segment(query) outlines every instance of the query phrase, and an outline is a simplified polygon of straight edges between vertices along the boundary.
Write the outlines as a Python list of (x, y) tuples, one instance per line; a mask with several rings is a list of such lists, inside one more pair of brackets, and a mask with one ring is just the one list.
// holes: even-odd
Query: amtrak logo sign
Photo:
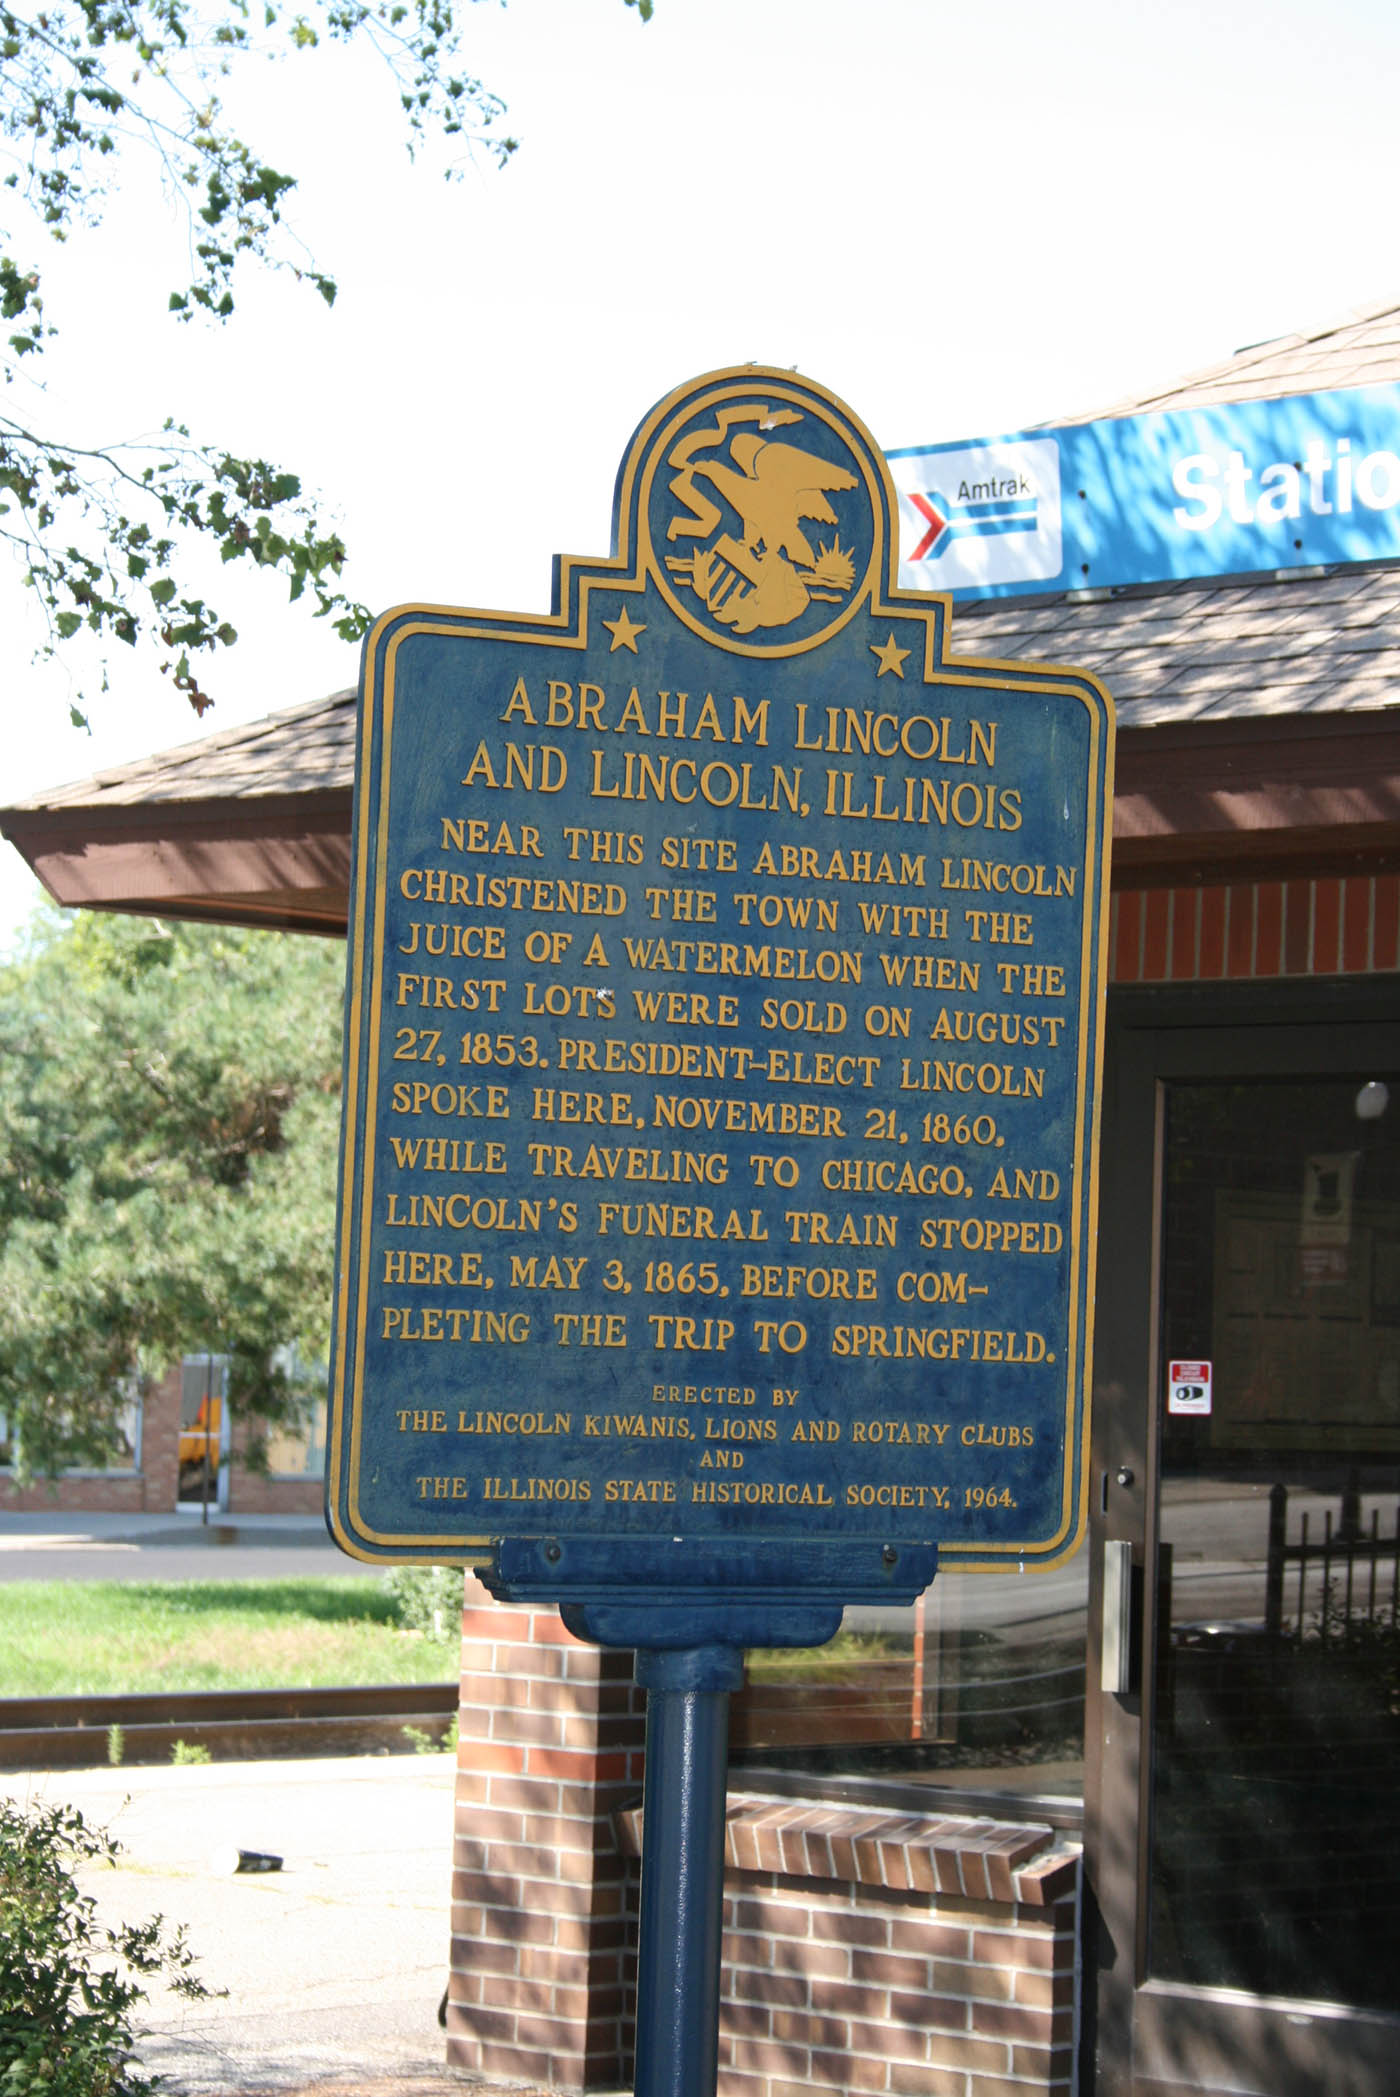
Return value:
[(1059, 452), (1055, 441), (1028, 440), (958, 447), (913, 455), (897, 454), (889, 461), (900, 499), (903, 574), (927, 588), (981, 590), (995, 584), (1058, 577), (1062, 566)]

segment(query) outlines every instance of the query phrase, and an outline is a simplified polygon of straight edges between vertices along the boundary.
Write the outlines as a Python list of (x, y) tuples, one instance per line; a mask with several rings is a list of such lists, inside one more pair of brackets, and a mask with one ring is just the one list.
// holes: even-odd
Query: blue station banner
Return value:
[(683, 385), (647, 415), (622, 462), (610, 559), (560, 561), (550, 616), (404, 606), (379, 621), (366, 643), (359, 728), (329, 1499), (333, 1533), (360, 1557), (467, 1561), (514, 1597), (822, 1592), (845, 1600), (918, 1593), (937, 1560), (1006, 1568), (1051, 1563), (1073, 1549), (1082, 1527), (1112, 714), (1101, 688), (1073, 670), (959, 658), (946, 597), (898, 586), (895, 495), (876, 445), (848, 407), (794, 374), (746, 366)]
[(1400, 558), (1400, 385), (1389, 384), (1047, 427), (1008, 436), (894, 450), (887, 455), (899, 500), (902, 584), (974, 599)]

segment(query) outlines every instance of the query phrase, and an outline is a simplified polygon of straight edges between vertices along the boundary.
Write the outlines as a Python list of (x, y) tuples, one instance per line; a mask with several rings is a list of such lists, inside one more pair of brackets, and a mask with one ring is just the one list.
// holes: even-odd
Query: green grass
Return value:
[(453, 1678), (457, 1665), (456, 1625), (444, 1641), (397, 1627), (395, 1601), (379, 1577), (363, 1578), (84, 1583), (15, 1581), (0, 1589), (0, 1697), (440, 1681)]

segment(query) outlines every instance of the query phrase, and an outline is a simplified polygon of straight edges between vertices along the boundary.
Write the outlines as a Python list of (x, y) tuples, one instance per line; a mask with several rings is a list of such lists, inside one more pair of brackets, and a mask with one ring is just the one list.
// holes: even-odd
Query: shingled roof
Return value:
[(61, 787), (0, 813), (0, 825), (57, 901), (93, 907), (336, 934), (343, 932), (347, 918), (356, 694), (352, 690), (302, 704)]
[(1400, 564), (1171, 584), (962, 605), (953, 614), (954, 645), (959, 652), (1005, 659), (1070, 663), (1101, 678), (1114, 697), (1120, 729), (1147, 728), (1170, 722), (1333, 712), (1394, 705), (1400, 693)]
[[(1101, 678), (1114, 697), (1120, 729), (1289, 714), (1318, 714), (1395, 705), (1400, 691), (1400, 565), (1382, 564), (1327, 572), (1170, 585), (959, 605), (951, 623), (956, 654), (1001, 660), (1067, 663)], [(136, 807), (349, 791), (353, 783), (356, 693), (349, 689), (44, 792), (17, 805), (17, 811)]]
[(1352, 310), (1340, 320), (1309, 334), (1292, 334), (1241, 348), (1225, 359), (1174, 381), (1162, 390), (1143, 394), (1064, 420), (1083, 421), (1184, 408), (1201, 407), (1392, 382), (1400, 377), (1400, 306), (1390, 302)]
[(303, 703), (121, 766), (111, 767), (16, 804), (19, 809), (113, 808), (349, 790), (353, 784), (356, 691), (352, 689)]
[[(1400, 562), (960, 604), (952, 617), (952, 652), (971, 657), (1074, 664), (1099, 676), (1114, 696), (1120, 729), (1114, 877), (1120, 882), (1207, 874), (1247, 853), (1260, 867), (1292, 837), (1323, 857), (1400, 856)], [(345, 923), (355, 694), (343, 691), (49, 791), (0, 814), (0, 824), (60, 900), (334, 931)], [(1400, 305), (1356, 311), (1328, 329), (1249, 347), (1166, 390), (1118, 404), (1110, 413), (1125, 414), (1400, 380)]]

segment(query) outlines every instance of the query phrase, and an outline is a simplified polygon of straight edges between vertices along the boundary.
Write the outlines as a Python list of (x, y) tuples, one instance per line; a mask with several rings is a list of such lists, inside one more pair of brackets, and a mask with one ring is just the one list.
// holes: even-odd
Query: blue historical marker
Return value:
[(839, 400), (793, 373), (746, 366), (683, 385), (647, 415), (622, 462), (609, 560), (561, 560), (549, 617), (406, 606), (381, 619), (366, 642), (358, 754), (329, 1508), (336, 1539), (366, 1559), (466, 1562), (503, 1599), (557, 1601), (579, 1635), (635, 1647), (650, 1695), (646, 1855), (689, 1860), (644, 1882), (639, 2087), (679, 2092), (713, 2084), (725, 1702), (746, 1644), (821, 1643), (850, 1602), (912, 1601), (945, 1562), (1025, 1569), (1072, 1551), (1082, 1527), (1112, 717), (1104, 692), (1076, 671), (958, 657), (946, 597), (898, 588), (896, 494), (870, 434)]
[(883, 462), (859, 420), (823, 390), (790, 374), (746, 367), (683, 386), (645, 418), (620, 471), (612, 559), (562, 562), (550, 617), (404, 607), (381, 619), (366, 644), (357, 789), (331, 1492), (334, 1533), (362, 1557), (464, 1559), (504, 1591), (599, 1606), (644, 1594), (660, 1605), (769, 1593), (839, 1601), (918, 1590), (934, 1564), (1044, 1564), (1074, 1547), (1080, 1524), (1111, 722), (1102, 690), (1074, 671), (958, 658), (946, 598), (894, 589), (894, 502)]

